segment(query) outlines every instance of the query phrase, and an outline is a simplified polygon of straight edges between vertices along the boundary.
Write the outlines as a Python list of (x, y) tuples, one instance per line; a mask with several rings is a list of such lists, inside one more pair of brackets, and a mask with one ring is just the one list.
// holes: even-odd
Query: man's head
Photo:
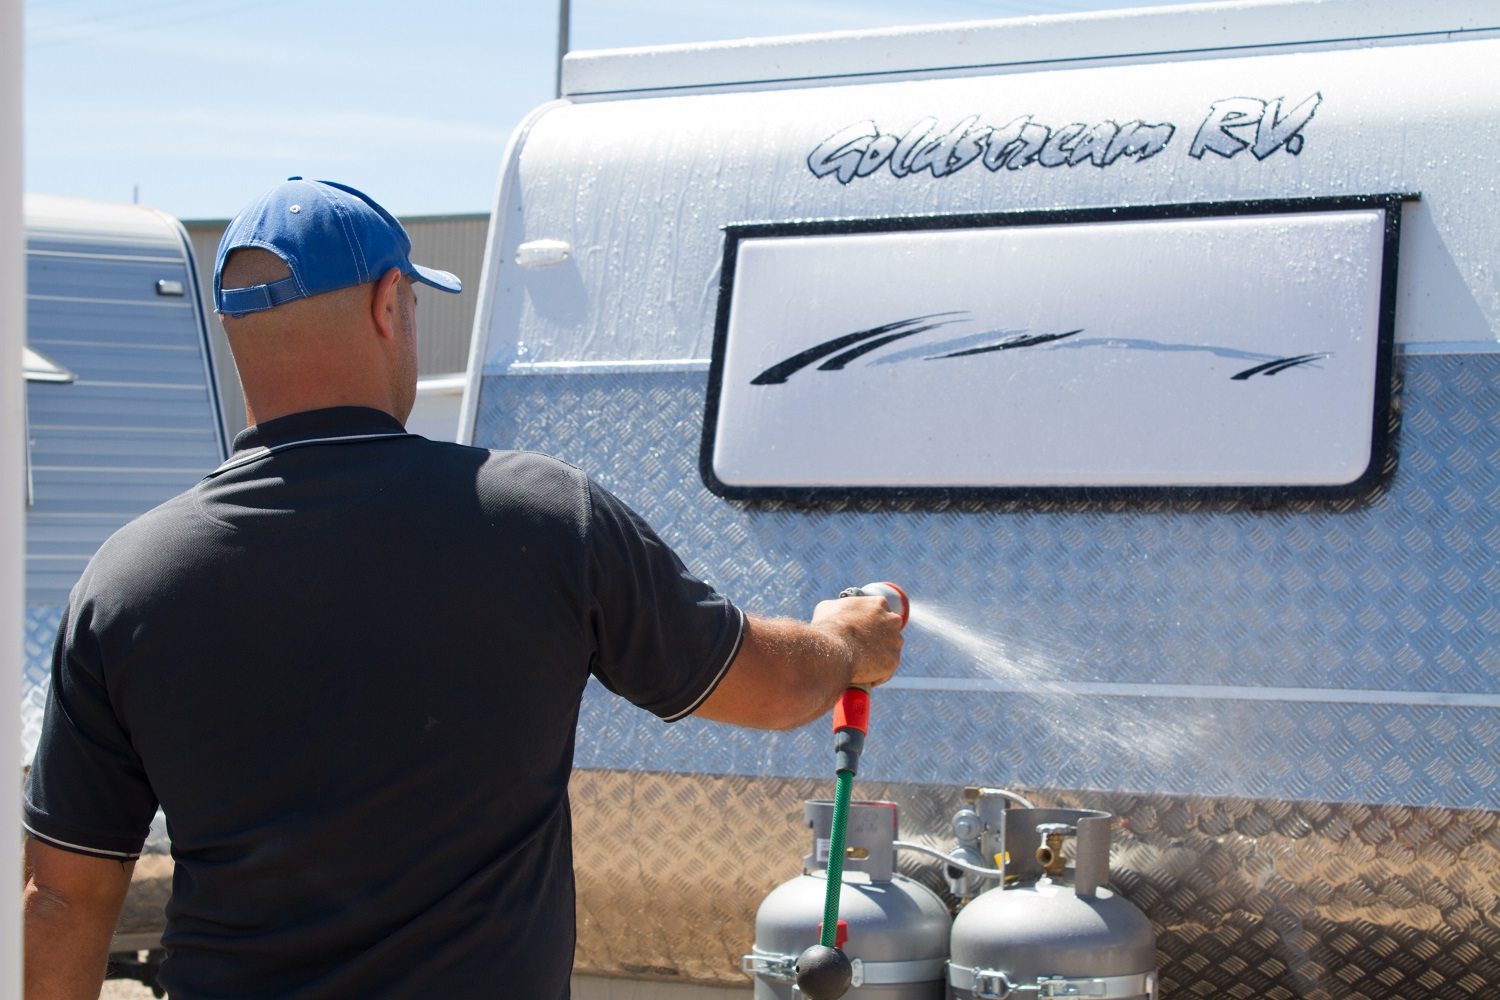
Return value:
[[(214, 290), (216, 311), (234, 318), (275, 307), (283, 303), (378, 280), (392, 266), (409, 278), (455, 294), (461, 290), (460, 280), (450, 273), (413, 264), (408, 257), (412, 246), (404, 229), (392, 215), (362, 192), (344, 185), (294, 177), (274, 187), (233, 219), (221, 239), (216, 260)], [(279, 257), (287, 266), (287, 276), (249, 286), (223, 286), (222, 273), (228, 257), (235, 249), (259, 247)]]
[(372, 405), (405, 420), (415, 392), (416, 354), (413, 281), (456, 293), (461, 285), (453, 274), (412, 264), (408, 234), (394, 218), (366, 195), (344, 185), (293, 178), (268, 192), (233, 219), (219, 245), (214, 278), (215, 303), (239, 368), (252, 423), (301, 410), (340, 405)]

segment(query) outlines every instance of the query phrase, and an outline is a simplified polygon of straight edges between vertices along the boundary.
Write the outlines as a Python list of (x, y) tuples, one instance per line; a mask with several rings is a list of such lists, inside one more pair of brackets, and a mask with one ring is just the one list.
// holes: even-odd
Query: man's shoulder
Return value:
[(591, 505), (591, 479), (584, 471), (565, 461), (539, 452), (520, 450), (497, 450), (430, 441), (430, 454), (439, 461), (472, 468), (476, 492), (482, 504), (491, 507), (497, 505), (513, 510), (520, 508), (539, 514), (553, 514), (571, 521), (587, 516)]
[(83, 591), (126, 586), (136, 577), (150, 578), (165, 566), (184, 563), (194, 554), (201, 553), (205, 542), (218, 530), (211, 520), (201, 514), (196, 493), (200, 484), (131, 519), (107, 537), (92, 556), (78, 585)]
[(187, 540), (194, 530), (205, 530), (210, 524), (200, 513), (196, 494), (203, 484), (200, 483), (128, 521), (108, 537), (97, 552), (118, 557), (123, 554), (120, 550), (128, 550), (140, 547), (157, 547)]
[(566, 461), (536, 451), (481, 449), (470, 448), (468, 450), (481, 452), (485, 457), (479, 474), (486, 480), (532, 488), (546, 486), (569, 488), (587, 493), (589, 478), (584, 471)]

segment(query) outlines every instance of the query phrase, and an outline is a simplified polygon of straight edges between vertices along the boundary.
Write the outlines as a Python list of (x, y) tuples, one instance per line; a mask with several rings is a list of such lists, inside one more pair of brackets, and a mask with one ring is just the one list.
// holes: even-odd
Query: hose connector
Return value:
[(835, 705), (833, 725), (836, 762), (836, 772), (848, 771), (852, 775), (858, 773), (858, 766), (868, 730), (870, 711), (870, 696), (868, 687), (859, 685), (848, 687)]

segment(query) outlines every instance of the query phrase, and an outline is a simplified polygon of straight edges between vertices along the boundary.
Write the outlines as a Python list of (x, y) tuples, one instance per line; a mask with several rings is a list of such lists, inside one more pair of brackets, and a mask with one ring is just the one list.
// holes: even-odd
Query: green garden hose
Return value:
[(846, 831), (854, 774), (847, 770), (840, 770), (837, 774), (836, 794), (831, 829), (824, 911), (820, 942), (824, 947), (835, 948), (846, 839)]

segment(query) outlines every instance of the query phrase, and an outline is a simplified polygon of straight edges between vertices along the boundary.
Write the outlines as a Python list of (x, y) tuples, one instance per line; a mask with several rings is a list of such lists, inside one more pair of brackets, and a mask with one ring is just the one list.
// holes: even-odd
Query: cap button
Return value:
[(286, 179), (289, 181), (296, 181), (303, 180), (303, 178), (300, 174), (295, 176), (291, 176)]

